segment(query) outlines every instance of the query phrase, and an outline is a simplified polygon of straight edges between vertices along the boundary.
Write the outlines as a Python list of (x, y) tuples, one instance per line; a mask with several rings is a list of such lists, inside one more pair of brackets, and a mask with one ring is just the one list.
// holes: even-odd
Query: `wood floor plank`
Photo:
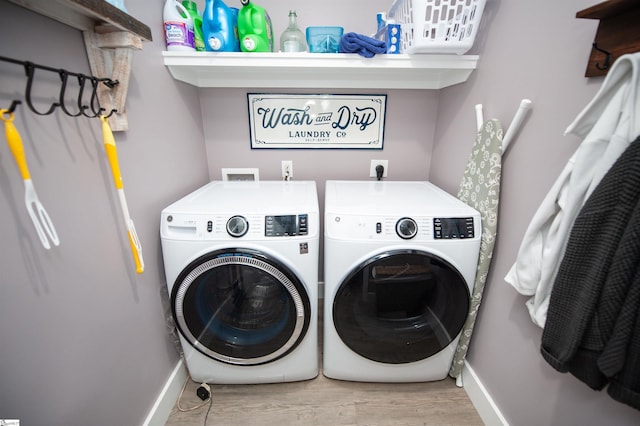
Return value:
[[(181, 399), (175, 405), (165, 426), (373, 426), (482, 426), (483, 422), (463, 389), (456, 386), (454, 380), (449, 378), (440, 381), (419, 383), (364, 383), (329, 379), (320, 374), (317, 378), (301, 382), (249, 385), (210, 385), (212, 393), (212, 403), (207, 417), (208, 404), (194, 411), (183, 412), (178, 409), (178, 403), (183, 407), (193, 407), (203, 402), (195, 395), (198, 384), (188, 379)], [(319, 309), (321, 325), (322, 304)], [(322, 338), (318, 351), (322, 350)]]
[[(399, 384), (358, 383), (329, 379), (321, 375), (315, 379), (303, 382), (251, 385), (211, 385), (213, 401), (206, 425), (232, 426), (247, 425), (255, 426), (290, 425), (321, 426), (364, 426), (467, 425), (474, 426), (483, 424), (463, 389), (456, 387), (452, 378), (436, 382)], [(203, 425), (208, 405), (191, 412), (180, 412), (176, 404), (166, 426), (188, 426)], [(189, 380), (180, 403), (181, 407), (190, 407), (202, 402), (195, 395), (198, 384)]]

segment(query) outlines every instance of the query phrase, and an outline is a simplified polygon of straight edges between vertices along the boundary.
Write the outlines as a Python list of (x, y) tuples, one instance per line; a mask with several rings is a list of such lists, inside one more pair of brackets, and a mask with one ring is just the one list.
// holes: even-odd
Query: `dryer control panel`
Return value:
[(265, 237), (292, 236), (307, 235), (309, 231), (308, 214), (300, 214), (298, 215), (289, 215), (267, 216), (265, 218)]
[(433, 223), (434, 239), (467, 239), (474, 238), (474, 217), (464, 217), (462, 218), (434, 218)]

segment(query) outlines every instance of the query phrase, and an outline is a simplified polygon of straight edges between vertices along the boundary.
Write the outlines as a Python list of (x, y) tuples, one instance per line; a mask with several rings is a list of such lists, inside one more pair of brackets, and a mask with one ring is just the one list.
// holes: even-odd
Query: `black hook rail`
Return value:
[[(0, 56), (0, 61), (23, 65), (27, 79), (25, 90), (25, 100), (29, 108), (35, 113), (39, 115), (48, 115), (54, 112), (57, 107), (60, 107), (64, 113), (72, 117), (84, 116), (90, 118), (100, 117), (106, 110), (100, 106), (98, 98), (97, 91), (101, 83), (112, 89), (120, 82), (107, 78), (100, 78), (93, 76), (38, 64), (28, 61), (24, 61)], [(53, 102), (46, 111), (40, 111), (33, 106), (32, 97), (32, 88), (36, 69), (57, 73), (61, 80), (61, 87), (57, 103)], [(77, 112), (72, 112), (70, 108), (65, 104), (65, 96), (69, 77), (75, 77), (78, 83), (79, 89), (76, 108)], [(91, 93), (88, 105), (84, 104), (84, 98), (85, 86), (87, 82), (91, 84)], [(9, 110), (12, 113), (21, 101), (14, 100)], [(118, 110), (112, 109), (106, 117), (113, 115)]]

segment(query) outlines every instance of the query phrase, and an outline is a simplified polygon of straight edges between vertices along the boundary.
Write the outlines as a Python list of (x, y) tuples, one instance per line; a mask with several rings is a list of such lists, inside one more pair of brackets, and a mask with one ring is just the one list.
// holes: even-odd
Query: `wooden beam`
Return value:
[(8, 0), (13, 3), (82, 31), (92, 30), (95, 26), (103, 24), (110, 24), (125, 31), (132, 32), (145, 41), (152, 41), (152, 35), (149, 27), (123, 11), (104, 0)]

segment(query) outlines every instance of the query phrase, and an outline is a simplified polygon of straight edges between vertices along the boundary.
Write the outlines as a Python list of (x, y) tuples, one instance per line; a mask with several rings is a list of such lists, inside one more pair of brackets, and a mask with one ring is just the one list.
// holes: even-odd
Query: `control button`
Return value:
[(377, 222), (376, 225), (376, 233), (378, 234), (382, 233), (382, 226), (381, 222)]
[(298, 216), (298, 235), (307, 235), (308, 233), (308, 215), (306, 214), (302, 214)]
[(467, 232), (467, 236), (470, 238), (473, 238), (474, 236), (474, 219), (472, 218), (467, 218), (466, 223)]
[(207, 223), (207, 232), (211, 233), (213, 229), (213, 223), (210, 219)]
[(442, 231), (442, 222), (440, 218), (435, 218), (433, 219), (434, 239), (441, 239), (443, 238)]
[(265, 236), (269, 237), (273, 236), (274, 218), (273, 216), (265, 216)]

